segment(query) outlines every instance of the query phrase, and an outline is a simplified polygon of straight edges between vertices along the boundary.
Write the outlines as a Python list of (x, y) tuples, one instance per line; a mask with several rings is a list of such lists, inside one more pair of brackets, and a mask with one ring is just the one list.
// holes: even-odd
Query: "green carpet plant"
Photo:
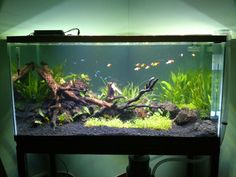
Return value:
[(172, 126), (172, 122), (169, 118), (169, 117), (159, 115), (161, 114), (157, 112), (151, 116), (144, 119), (139, 117), (129, 121), (123, 121), (117, 117), (111, 118), (110, 119), (101, 117), (99, 118), (90, 118), (85, 122), (85, 126), (87, 127), (102, 126), (114, 127), (119, 128), (144, 128), (158, 130), (167, 130), (171, 128)]

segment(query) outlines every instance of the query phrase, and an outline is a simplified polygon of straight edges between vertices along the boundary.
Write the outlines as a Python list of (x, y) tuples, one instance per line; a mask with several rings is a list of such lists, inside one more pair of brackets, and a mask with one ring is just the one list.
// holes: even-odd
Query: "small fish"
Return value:
[(107, 67), (112, 67), (112, 65), (113, 64), (109, 63), (108, 62)]
[(144, 63), (143, 62), (140, 66), (141, 68), (145, 68), (147, 65)]
[(98, 77), (100, 74), (100, 70), (97, 70), (95, 74), (93, 75), (96, 77)]
[(154, 67), (159, 65), (161, 63), (158, 61), (156, 62), (152, 62), (151, 65), (152, 66)]
[(73, 64), (76, 65), (77, 63), (78, 62), (74, 61)]
[(135, 67), (134, 70), (136, 71), (138, 71), (142, 68), (139, 67)]
[(169, 59), (166, 63), (166, 64), (170, 64), (174, 63), (174, 60), (173, 59)]
[(83, 62), (86, 60), (84, 59), (79, 60), (82, 62)]
[(192, 53), (192, 56), (195, 57), (196, 56), (195, 53)]
[(150, 67), (148, 64), (145, 68), (145, 69), (149, 69)]
[(141, 65), (142, 64), (138, 63), (134, 65), (137, 67), (141, 67)]
[(185, 54), (181, 53), (180, 56), (183, 57), (184, 55)]

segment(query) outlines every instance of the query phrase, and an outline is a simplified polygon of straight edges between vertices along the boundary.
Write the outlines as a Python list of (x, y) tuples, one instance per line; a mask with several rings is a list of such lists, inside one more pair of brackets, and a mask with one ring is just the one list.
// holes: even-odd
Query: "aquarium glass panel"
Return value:
[(224, 56), (224, 42), (219, 43), (209, 42), (155, 42), (150, 42), (40, 42), (36, 43), (14, 42), (8, 43), (12, 83), (12, 94), (14, 118), (15, 135), (44, 136), (95, 136), (99, 135), (106, 136), (114, 135), (131, 136), (171, 136), (186, 137), (209, 136), (218, 136), (218, 125), (221, 114), (221, 109)]

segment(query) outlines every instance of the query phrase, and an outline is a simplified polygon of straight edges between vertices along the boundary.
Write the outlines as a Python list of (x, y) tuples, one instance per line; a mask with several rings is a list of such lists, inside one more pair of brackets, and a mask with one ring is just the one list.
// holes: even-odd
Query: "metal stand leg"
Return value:
[(16, 148), (17, 152), (16, 150), (17, 156), (17, 160), (18, 172), (18, 176), (21, 177), (28, 177), (27, 161), (27, 157), (26, 153), (25, 153), (22, 151), (21, 150), (18, 145)]
[(56, 167), (55, 154), (51, 153), (49, 154), (50, 162), (50, 176), (52, 177), (56, 177), (57, 176), (56, 173), (57, 172)]
[(219, 153), (215, 153), (217, 154), (212, 154), (211, 157), (211, 176), (209, 177), (218, 177), (218, 173), (219, 163)]
[(147, 155), (129, 155), (129, 164), (127, 168), (127, 177), (151, 177), (151, 168), (149, 166), (150, 157)]
[[(189, 163), (187, 165), (187, 177), (193, 177), (193, 164)], [(195, 156), (189, 155), (186, 157), (190, 160), (193, 160), (195, 158), (193, 157)]]

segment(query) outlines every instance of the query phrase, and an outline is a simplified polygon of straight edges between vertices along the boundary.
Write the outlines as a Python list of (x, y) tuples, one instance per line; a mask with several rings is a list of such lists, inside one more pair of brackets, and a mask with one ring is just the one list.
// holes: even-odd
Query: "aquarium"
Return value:
[(222, 91), (224, 67), (224, 59), (225, 37), (221, 36), (50, 36), (21, 36), (7, 38), (12, 86), (13, 115), (15, 135), (38, 136), (130, 136), (179, 137), (194, 137), (219, 136), (221, 113)]

